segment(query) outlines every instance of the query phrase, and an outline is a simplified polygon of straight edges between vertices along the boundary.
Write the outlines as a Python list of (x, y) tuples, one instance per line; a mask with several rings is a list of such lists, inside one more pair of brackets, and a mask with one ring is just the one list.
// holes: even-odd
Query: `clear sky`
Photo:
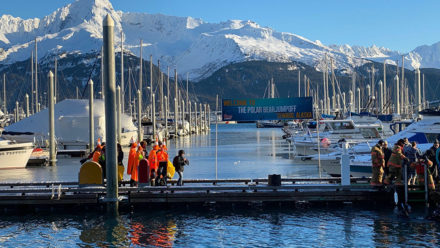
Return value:
[[(344, 44), (368, 46), (373, 45), (382, 46), (403, 52), (407, 52), (420, 45), (431, 44), (440, 41), (440, 0), (419, 0), (415, 1), (407, 0), (321, 0), (111, 0), (115, 9), (130, 12), (161, 13), (167, 15), (199, 17), (208, 22), (219, 22), (231, 19), (252, 20), (263, 26), (270, 27), (278, 31), (294, 33), (305, 37), (311, 40), (319, 40), (325, 44)], [(75, 0), (1, 0), (0, 14), (9, 14), (23, 18), (42, 17), (49, 14), (58, 8)]]

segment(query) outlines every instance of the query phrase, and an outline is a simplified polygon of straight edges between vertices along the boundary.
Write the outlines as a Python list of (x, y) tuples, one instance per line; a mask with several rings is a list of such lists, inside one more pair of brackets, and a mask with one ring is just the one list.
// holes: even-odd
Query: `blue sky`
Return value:
[[(374, 44), (405, 52), (409, 51), (420, 45), (431, 44), (440, 41), (440, 0), (420, 0), (416, 1), (404, 0), (399, 1), (393, 0), (299, 0), (193, 0), (111, 0), (115, 9), (130, 12), (160, 13), (168, 15), (197, 17), (209, 22), (218, 22), (230, 19), (252, 20), (263, 26), (270, 27), (278, 31), (294, 33), (305, 37), (311, 40), (319, 40), (325, 44), (344, 44), (370, 46)], [(9, 14), (23, 18), (42, 17), (52, 12), (56, 9), (75, 0), (5, 0), (1, 2), (0, 14)]]

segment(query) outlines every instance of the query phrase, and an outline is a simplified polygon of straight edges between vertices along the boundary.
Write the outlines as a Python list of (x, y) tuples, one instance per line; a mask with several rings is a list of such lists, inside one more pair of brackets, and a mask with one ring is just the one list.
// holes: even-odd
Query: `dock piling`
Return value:
[(27, 93), (25, 96), (25, 101), (26, 107), (25, 105), (26, 109), (26, 117), (29, 117), (29, 96)]
[(55, 128), (54, 105), (54, 76), (51, 70), (48, 74), (49, 84), (49, 143), (50, 153), (49, 162), (51, 166), (55, 166), (56, 164), (56, 153), (55, 148), (56, 150), (55, 137)]
[(116, 108), (115, 65), (114, 42), (114, 21), (108, 14), (103, 21), (103, 32), (104, 54), (104, 71), (105, 93), (105, 112), (106, 116), (105, 120), (106, 132), (106, 147), (105, 151), (106, 161), (106, 177), (107, 181), (106, 186), (106, 195), (105, 200), (107, 203), (107, 211), (112, 214), (117, 214), (118, 208), (118, 190), (117, 167), (116, 127)]
[(93, 152), (94, 148), (94, 108), (93, 104), (94, 98), (94, 93), (93, 84), (94, 86), (93, 80), (90, 79), (88, 83), (89, 87), (89, 151), (92, 152)]
[(341, 158), (341, 185), (343, 186), (350, 185), (350, 157), (348, 153), (348, 143), (345, 142), (341, 145), (343, 145), (343, 154)]

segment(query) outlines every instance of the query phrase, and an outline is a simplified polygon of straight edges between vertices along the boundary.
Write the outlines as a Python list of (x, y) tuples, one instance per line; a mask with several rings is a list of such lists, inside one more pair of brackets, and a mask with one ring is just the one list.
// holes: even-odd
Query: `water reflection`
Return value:
[(146, 223), (146, 225), (140, 222), (134, 221), (130, 225), (130, 230), (129, 234), (130, 238), (130, 242), (132, 245), (143, 246), (168, 247), (172, 247), (175, 239), (175, 235), (177, 231), (177, 227), (173, 220), (169, 220), (165, 223), (155, 222)]
[(392, 210), (369, 210), (347, 207), (343, 209), (337, 208), (273, 209), (231, 210), (226, 209), (206, 211), (201, 209), (174, 211), (137, 211), (133, 214), (112, 218), (96, 213), (79, 214), (75, 216), (61, 215), (45, 215), (3, 216), (0, 221), (0, 247), (47, 247), (58, 245), (69, 247), (77, 246), (86, 247), (137, 247), (141, 246), (178, 247), (216, 247), (220, 246), (233, 247), (241, 246), (250, 247), (290, 247), (294, 246), (309, 247), (413, 247), (417, 246), (430, 247), (438, 247), (440, 230), (438, 223), (425, 220), (415, 212), (410, 219), (403, 219), (394, 215)]
[(125, 221), (120, 217), (101, 216), (88, 222), (84, 219), (83, 228), (79, 238), (83, 243), (88, 244), (94, 244), (98, 246), (119, 246), (123, 245), (127, 246), (129, 243), (128, 234), (128, 229), (125, 225)]

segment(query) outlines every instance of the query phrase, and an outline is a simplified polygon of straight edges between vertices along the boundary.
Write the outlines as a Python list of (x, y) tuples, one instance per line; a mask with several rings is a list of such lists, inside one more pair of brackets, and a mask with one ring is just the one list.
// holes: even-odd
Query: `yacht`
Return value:
[[(440, 139), (440, 111), (425, 110), (420, 112), (422, 118), (419, 122), (414, 122), (402, 131), (386, 139), (390, 148), (400, 139), (407, 138), (410, 142), (415, 141), (418, 143), (417, 147), (423, 152), (430, 148), (435, 141)], [(370, 156), (371, 147), (375, 145), (378, 141), (372, 141), (358, 144), (350, 149), (350, 168), (352, 176), (360, 177), (364, 176), (367, 177), (371, 176), (372, 171), (371, 166), (371, 154)], [(333, 176), (338, 176), (340, 173), (340, 159), (342, 152), (340, 151), (332, 154), (328, 157), (327, 161), (321, 159), (321, 164), (324, 171)], [(317, 165), (317, 159), (315, 155), (314, 157), (309, 159), (308, 163), (312, 163), (313, 159)]]

